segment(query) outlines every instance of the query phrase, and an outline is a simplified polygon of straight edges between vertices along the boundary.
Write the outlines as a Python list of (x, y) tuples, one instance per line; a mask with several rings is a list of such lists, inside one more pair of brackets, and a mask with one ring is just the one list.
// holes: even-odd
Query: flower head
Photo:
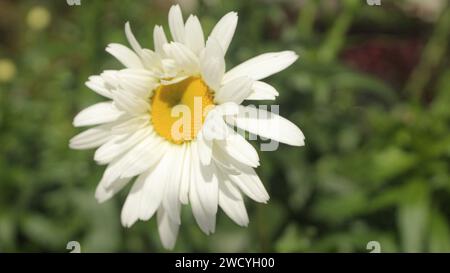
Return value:
[(204, 34), (198, 18), (192, 15), (184, 22), (180, 8), (176, 5), (171, 7), (169, 14), (169, 27), (173, 41), (168, 40), (161, 26), (154, 27), (154, 50), (143, 48), (132, 34), (129, 23), (125, 24), (125, 32), (132, 49), (120, 44), (111, 44), (105, 49), (126, 67), (121, 70), (108, 70), (98, 75), (89, 77), (86, 85), (95, 92), (109, 99), (84, 109), (74, 119), (74, 126), (94, 126), (71, 139), (70, 147), (76, 149), (97, 148), (94, 158), (97, 163), (107, 165), (106, 169), (96, 191), (96, 197), (99, 202), (105, 202), (129, 183), (133, 184), (122, 209), (121, 220), (124, 226), (129, 227), (139, 220), (149, 220), (156, 213), (161, 242), (167, 248), (172, 248), (175, 243), (180, 223), (180, 206), (189, 204), (200, 228), (207, 234), (214, 233), (218, 206), (239, 225), (246, 226), (249, 221), (243, 199), (242, 193), (258, 202), (267, 203), (269, 196), (254, 169), (259, 166), (259, 157), (255, 149), (235, 128), (241, 129), (262, 137), (297, 146), (304, 146), (304, 136), (297, 126), (276, 114), (263, 110), (240, 105), (245, 100), (273, 100), (278, 94), (275, 88), (261, 80), (286, 68), (297, 59), (297, 55), (291, 51), (262, 54), (247, 61), (226, 72), (224, 58), (235, 31), (238, 19), (236, 12), (229, 12), (218, 22), (205, 42)]

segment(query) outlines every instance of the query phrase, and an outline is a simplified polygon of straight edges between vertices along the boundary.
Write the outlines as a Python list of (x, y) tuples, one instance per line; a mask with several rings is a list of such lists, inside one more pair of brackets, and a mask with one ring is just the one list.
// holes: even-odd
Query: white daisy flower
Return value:
[(168, 40), (161, 25), (154, 28), (154, 51), (141, 47), (132, 33), (129, 24), (125, 24), (125, 32), (132, 49), (120, 44), (111, 44), (105, 49), (126, 67), (121, 70), (107, 70), (99, 75), (89, 77), (86, 85), (95, 92), (109, 99), (86, 108), (74, 118), (74, 126), (95, 126), (70, 139), (70, 148), (83, 149), (97, 148), (94, 158), (98, 164), (108, 165), (96, 190), (96, 199), (100, 202), (106, 201), (128, 184), (133, 183), (122, 209), (121, 220), (123, 226), (130, 227), (138, 220), (149, 220), (156, 212), (159, 233), (163, 246), (170, 249), (174, 247), (180, 224), (180, 206), (189, 204), (200, 229), (207, 234), (214, 233), (218, 206), (238, 225), (247, 226), (249, 221), (243, 199), (242, 192), (257, 202), (266, 203), (270, 197), (253, 168), (259, 167), (259, 157), (253, 146), (232, 128), (239, 128), (259, 136), (295, 146), (304, 146), (304, 137), (299, 128), (289, 121), (273, 113), (239, 105), (245, 100), (273, 100), (278, 94), (275, 88), (261, 80), (290, 66), (298, 57), (293, 51), (287, 51), (262, 54), (247, 61), (226, 72), (224, 57), (234, 34), (238, 19), (237, 13), (231, 11), (218, 22), (205, 42), (204, 34), (198, 18), (192, 14), (184, 23), (180, 6), (171, 6), (169, 13), (169, 27), (173, 41)]

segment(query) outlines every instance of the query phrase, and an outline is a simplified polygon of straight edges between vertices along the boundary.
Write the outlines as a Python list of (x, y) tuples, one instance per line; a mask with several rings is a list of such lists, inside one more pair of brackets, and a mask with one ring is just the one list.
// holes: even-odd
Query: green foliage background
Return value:
[[(287, 70), (268, 79), (279, 91), (280, 113), (301, 127), (306, 137), (306, 146), (299, 148), (282, 145), (276, 152), (260, 152), (261, 165), (258, 171), (272, 198), (267, 205), (246, 202), (250, 218), (249, 228), (241, 228), (219, 211), (216, 234), (206, 236), (200, 231), (187, 206), (183, 211), (182, 224), (175, 251), (212, 252), (367, 252), (366, 243), (379, 240), (382, 252), (450, 252), (450, 74), (448, 54), (450, 15), (448, 7), (441, 9), (439, 20), (428, 22), (408, 15), (399, 7), (404, 1), (382, 0), (382, 6), (369, 6), (363, 1), (219, 1), (198, 1), (195, 11), (208, 33), (221, 16), (232, 9), (239, 13), (239, 24), (228, 54), (227, 67), (231, 67), (252, 56), (268, 51), (295, 50), (301, 58)], [(17, 72), (13, 80), (0, 82), (0, 252), (66, 252), (67, 241), (80, 241), (83, 252), (163, 252), (154, 221), (139, 222), (129, 229), (120, 226), (120, 210), (129, 188), (104, 204), (96, 204), (94, 191), (104, 169), (93, 162), (93, 151), (75, 151), (68, 148), (68, 140), (81, 130), (72, 127), (73, 116), (83, 108), (102, 99), (83, 84), (90, 75), (121, 66), (103, 50), (109, 42), (126, 43), (123, 24), (128, 20), (143, 46), (152, 47), (152, 29), (155, 24), (167, 25), (168, 1), (81, 0), (81, 6), (69, 6), (63, 1), (22, 1), (0, 0), (0, 58), (7, 58), (15, 64)], [(344, 63), (341, 53), (350, 46), (373, 38), (384, 40), (416, 38), (424, 42), (417, 63), (404, 81), (388, 81)], [(37, 5), (44, 7), (52, 14), (50, 24), (42, 30), (33, 29), (27, 22), (27, 13)]]

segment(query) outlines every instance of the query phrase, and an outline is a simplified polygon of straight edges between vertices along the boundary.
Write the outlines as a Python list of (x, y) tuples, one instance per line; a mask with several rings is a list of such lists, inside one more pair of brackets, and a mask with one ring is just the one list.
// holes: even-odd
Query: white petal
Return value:
[(237, 199), (233, 197), (233, 196), (221, 182), (220, 186), (219, 197), (219, 204), (223, 211), (234, 221), (239, 225), (245, 227), (249, 224), (249, 220), (245, 205), (241, 197)]
[(222, 116), (235, 115), (239, 113), (239, 105), (233, 102), (229, 102), (221, 104), (213, 108), (214, 111), (218, 111)]
[(188, 78), (188, 76), (181, 76), (179, 77), (175, 77), (169, 80), (166, 80), (162, 79), (161, 81), (161, 85), (171, 85), (182, 81)]
[(178, 235), (179, 225), (171, 220), (167, 212), (162, 206), (158, 209), (157, 214), (158, 230), (162, 244), (167, 249), (173, 249), (174, 246)]
[(150, 219), (161, 205), (168, 182), (170, 171), (171, 165), (173, 158), (171, 151), (169, 150), (151, 172), (149, 176), (146, 179), (142, 191), (142, 197), (140, 201), (139, 215), (139, 219), (146, 221)]
[(134, 183), (129, 193), (128, 194), (124, 204), (122, 208), (121, 215), (121, 222), (124, 227), (131, 227), (139, 218), (140, 204), (142, 197), (143, 193), (143, 189), (144, 183), (146, 179), (150, 172), (146, 172), (138, 177)]
[(125, 31), (127, 39), (133, 49), (137, 54), (140, 58), (142, 63), (147, 69), (154, 70), (158, 70), (161, 65), (161, 61), (159, 55), (152, 51), (148, 49), (144, 49), (142, 48), (132, 32), (130, 26), (129, 22), (128, 21), (125, 25)]
[(167, 148), (167, 143), (162, 141), (161, 138), (155, 136), (155, 132), (152, 135), (146, 138), (135, 146), (129, 151), (126, 154), (110, 163), (104, 173), (104, 176), (107, 181), (105, 182), (107, 186), (118, 178), (132, 177), (141, 174), (154, 166), (161, 158)]
[[(206, 208), (203, 203), (208, 203), (208, 196), (201, 196), (201, 194), (210, 190), (210, 186), (206, 189), (202, 189), (199, 187), (205, 186), (205, 181), (203, 181), (203, 177), (200, 170), (200, 160), (197, 154), (198, 152), (195, 143), (191, 143), (191, 181), (189, 191), (189, 198), (192, 210), (197, 223), (202, 231), (207, 234), (214, 232), (215, 228), (215, 219), (216, 215), (215, 213), (211, 214), (210, 212), (211, 208)], [(217, 190), (217, 200), (218, 198), (218, 188)]]
[(101, 164), (105, 164), (109, 163), (113, 160), (118, 156), (124, 153), (130, 149), (147, 137), (150, 137), (152, 131), (146, 128), (139, 130), (134, 133), (129, 135), (125, 134), (125, 136), (120, 139), (112, 139), (106, 143), (102, 145), (99, 149), (97, 149), (94, 156), (94, 160)]
[[(222, 110), (219, 105), (208, 112), (208, 114), (205, 120), (198, 137), (201, 142), (209, 142), (213, 140), (224, 140), (230, 133), (231, 128), (225, 123)], [(209, 163), (210, 155), (208, 155), (208, 161), (206, 164), (202, 161), (205, 165)], [(210, 147), (211, 147), (211, 143), (205, 143)]]
[[(248, 167), (237, 161), (229, 154), (223, 151), (219, 145), (215, 144), (217, 145), (213, 145), (213, 160), (216, 165), (224, 174), (231, 175), (239, 175), (242, 171), (238, 168), (242, 165), (246, 167)], [(222, 180), (225, 178), (221, 178)]]
[(230, 175), (237, 175), (241, 173), (239, 172), (229, 172), (228, 169), (222, 167), (221, 163), (216, 161), (213, 162), (216, 166), (216, 170), (218, 175), (219, 181), (219, 190), (222, 188), (226, 188), (226, 192), (228, 193), (230, 197), (237, 200), (241, 200), (243, 199), (240, 191), (230, 179)]
[(204, 49), (205, 45), (205, 43), (203, 31), (200, 23), (197, 17), (193, 15), (192, 15), (187, 19), (185, 27), (186, 35), (185, 39), (186, 44), (194, 53), (199, 54)]
[(129, 22), (127, 22), (125, 26), (125, 32), (128, 40), (130, 44), (133, 49), (141, 59), (142, 63), (147, 69), (154, 70), (159, 70), (161, 66), (161, 61), (160, 56), (151, 50), (142, 48), (136, 39), (131, 30)]
[(209, 37), (213, 37), (218, 40), (219, 43), (224, 53), (228, 51), (227, 50), (232, 39), (237, 25), (238, 17), (236, 12), (230, 12), (223, 16), (213, 29)]
[(196, 183), (192, 183), (191, 186), (189, 193), (189, 198), (193, 214), (196, 221), (200, 228), (205, 234), (209, 235), (209, 234), (214, 232), (215, 228), (215, 215), (212, 216), (208, 215), (202, 206), (200, 202), (198, 194), (196, 190), (196, 185), (193, 185)]
[(156, 68), (161, 66), (161, 61), (158, 55), (152, 51), (148, 49), (142, 49), (141, 45), (139, 43), (134, 36), (132, 30), (131, 32), (130, 24), (127, 22), (125, 25), (125, 33), (127, 37), (128, 41), (133, 49), (141, 59), (143, 65), (147, 68), (151, 70), (153, 70)]
[(248, 100), (274, 100), (279, 94), (276, 89), (272, 86), (264, 82), (260, 81), (255, 81), (253, 84), (252, 89), (250, 95), (245, 99)]
[(200, 132), (197, 136), (198, 149), (199, 153), (200, 161), (202, 165), (209, 165), (211, 161), (212, 157), (212, 140), (207, 138), (203, 136), (202, 132)]
[(136, 146), (136, 150), (133, 151), (133, 153), (129, 154), (126, 159), (127, 160), (126, 169), (122, 172), (121, 177), (131, 177), (137, 175), (141, 173), (159, 161), (164, 154), (168, 147), (168, 143), (164, 141), (157, 140), (153, 140), (150, 144), (149, 142), (145, 147), (140, 146)]
[(127, 185), (131, 178), (126, 178), (122, 179), (118, 179), (112, 183), (111, 187), (106, 188), (103, 182), (101, 180), (100, 182), (96, 189), (95, 196), (95, 197), (99, 203), (102, 203), (108, 200)]
[(215, 165), (203, 166), (199, 160), (196, 168), (197, 174), (197, 180), (193, 183), (197, 183), (197, 191), (199, 195), (200, 202), (205, 210), (209, 215), (214, 215), (217, 213), (218, 199), (218, 178), (215, 172)]
[(238, 175), (230, 175), (230, 179), (248, 196), (256, 202), (265, 203), (269, 200), (269, 196), (263, 184), (258, 176), (252, 168), (248, 167), (245, 171)]
[(219, 89), (220, 87), (220, 82), (224, 73), (225, 69), (222, 62), (219, 61), (219, 59), (209, 59), (209, 60), (203, 63), (202, 63), (201, 67), (202, 73), (201, 71), (202, 77), (203, 79), (208, 86), (209, 87), (214, 91)]
[[(166, 58), (162, 60), (162, 65), (164, 73), (167, 77), (175, 77), (180, 69), (179, 70), (178, 64), (175, 60), (167, 58)], [(163, 45), (163, 49), (164, 51), (164, 47)]]
[[(224, 175), (220, 177), (221, 181), (226, 181), (230, 180), (236, 185), (247, 195), (254, 200), (258, 202), (266, 203), (269, 198), (269, 196), (262, 183), (260, 179), (252, 167), (250, 167), (238, 161), (232, 157), (228, 154), (219, 152), (215, 149), (213, 153), (214, 158), (214, 162), (217, 163), (219, 173)], [(236, 192), (229, 186), (230, 192)], [(213, 147), (218, 147), (218, 144)], [(233, 172), (234, 169), (238, 172)], [(222, 167), (226, 165), (226, 168)]]
[(169, 11), (169, 15), (168, 19), (170, 31), (172, 35), (173, 40), (176, 42), (184, 43), (185, 39), (185, 29), (182, 14), (181, 9), (179, 5), (175, 5), (171, 7)]
[(127, 168), (120, 176), (123, 177), (128, 177), (137, 175), (144, 171), (161, 159), (168, 147), (168, 143), (164, 141), (162, 142), (157, 141), (143, 148), (136, 156), (135, 154), (134, 160), (132, 155), (128, 155), (130, 160)]
[(157, 53), (151, 50), (147, 49), (143, 49), (141, 54), (141, 58), (143, 63), (145, 67), (153, 72), (157, 73), (161, 73), (162, 69), (162, 63), (161, 56)]
[(145, 100), (148, 99), (151, 94), (151, 91), (157, 86), (157, 81), (154, 77), (155, 75), (150, 71), (142, 69), (124, 69), (117, 72), (115, 76), (121, 88), (120, 89), (126, 93), (130, 93)]
[(121, 134), (138, 131), (139, 130), (144, 127), (147, 127), (150, 119), (150, 116), (145, 114), (140, 116), (134, 117), (129, 117), (123, 121), (118, 122), (113, 126), (111, 130), (113, 134)]
[(202, 78), (210, 88), (214, 90), (218, 90), (222, 81), (223, 76), (225, 72), (225, 63), (223, 55), (223, 51), (219, 44), (215, 38), (210, 38), (207, 42), (206, 46), (201, 58), (200, 62)]
[(225, 113), (228, 111), (227, 104), (223, 104), (217, 106), (208, 112), (208, 115), (207, 115), (203, 125), (197, 136), (197, 141), (199, 152), (199, 154), (202, 165), (209, 165), (211, 161), (212, 157), (212, 152), (214, 140), (225, 140), (229, 134), (233, 131), (228, 124), (225, 123), (224, 118)]
[(104, 82), (106, 87), (110, 90), (114, 89), (118, 89), (120, 85), (119, 83), (120, 83), (118, 78), (117, 75), (119, 72), (116, 70), (104, 70), (100, 75)]
[(149, 83), (153, 83), (158, 80), (154, 77), (156, 77), (154, 73), (146, 69), (139, 69), (127, 68), (119, 71), (119, 76), (124, 77), (130, 80), (136, 81), (141, 85), (148, 85)]
[(111, 124), (106, 124), (108, 125), (103, 125), (92, 128), (84, 131), (71, 138), (69, 143), (69, 147), (73, 149), (89, 149), (97, 147), (107, 142), (111, 137)]
[(85, 83), (88, 88), (89, 88), (98, 94), (105, 97), (112, 99), (112, 95), (110, 91), (106, 86), (106, 84), (104, 80), (101, 76), (90, 76), (88, 81)]
[(232, 132), (225, 140), (221, 140), (217, 141), (219, 149), (223, 152), (227, 154), (236, 160), (248, 166), (256, 168), (259, 164), (259, 159), (258, 154), (254, 147), (250, 143), (246, 141), (244, 137), (234, 132)]
[(268, 53), (262, 54), (250, 59), (228, 71), (224, 76), (223, 80), (223, 84), (231, 80), (240, 76), (246, 76), (250, 77), (255, 80), (259, 80), (267, 77), (271, 75), (279, 72), (283, 70), (289, 66), (297, 60), (298, 56), (292, 51), (281, 51), (283, 52)]
[[(127, 139), (131, 136), (131, 133), (127, 132), (128, 133), (120, 134), (115, 134), (111, 133), (111, 136), (109, 140), (97, 149), (95, 154), (97, 154), (97, 152), (103, 148), (105, 148), (109, 147), (115, 143), (119, 143)], [(97, 156), (94, 156), (94, 160), (96, 157)]]
[(129, 93), (127, 94), (121, 90), (116, 90), (118, 91), (113, 91), (114, 104), (117, 108), (118, 109), (124, 112), (126, 112), (134, 116), (143, 114), (148, 112), (150, 108), (150, 105), (144, 100)]
[(227, 158), (227, 159), (230, 157), (221, 151), (216, 151), (219, 149), (218, 145), (213, 145), (213, 161), (216, 165), (216, 167), (220, 169), (225, 173), (228, 175), (238, 175), (240, 174), (240, 170), (239, 170), (230, 162), (224, 159)]
[(288, 120), (278, 115), (262, 109), (257, 109), (254, 107), (249, 107), (239, 106), (240, 110), (238, 115), (231, 119), (231, 124), (236, 126), (251, 133), (280, 142), (295, 146), (304, 146), (304, 136), (300, 129), (294, 124)]
[(180, 186), (182, 178), (183, 173), (183, 162), (185, 157), (186, 149), (186, 145), (181, 146), (175, 145), (168, 151), (166, 156), (172, 157), (170, 169), (167, 173), (168, 177), (165, 192), (165, 196), (163, 200), (163, 205), (166, 211), (166, 212), (175, 223), (180, 224)]
[(140, 58), (143, 65), (148, 69), (153, 70), (161, 66), (161, 61), (158, 55), (152, 51), (148, 49), (142, 49), (142, 48), (136, 39), (131, 30), (129, 22), (127, 22), (125, 26), (125, 32), (128, 40), (131, 46)]
[(138, 55), (126, 46), (120, 44), (112, 43), (107, 46), (106, 51), (108, 52), (121, 62), (123, 65), (129, 68), (143, 68), (142, 62), (140, 60), (138, 56)]
[(139, 55), (141, 55), (142, 51), (142, 48), (135, 37), (131, 30), (129, 22), (126, 22), (125, 27), (125, 32), (127, 39), (131, 46), (134, 51)]
[(117, 120), (123, 113), (114, 106), (112, 102), (102, 102), (95, 104), (86, 108), (76, 115), (72, 124), (76, 127), (87, 126), (105, 123), (111, 122)]
[(163, 29), (162, 26), (158, 26), (157, 24), (154, 29), (153, 36), (155, 52), (161, 56), (164, 56), (163, 46), (167, 43), (167, 39)]
[(168, 56), (175, 60), (178, 65), (179, 65), (179, 69), (186, 71), (190, 73), (194, 74), (198, 71), (199, 67), (198, 58), (191, 50), (181, 43), (172, 42), (168, 44), (165, 44), (163, 48), (167, 56)]
[(216, 94), (215, 101), (221, 104), (227, 102), (234, 102), (237, 104), (241, 104), (244, 99), (248, 97), (252, 90), (252, 86), (254, 81), (250, 78), (246, 76), (242, 76), (234, 79), (230, 81), (220, 88)]
[(192, 153), (190, 150), (191, 145), (190, 144), (186, 144), (186, 151), (184, 155), (183, 165), (182, 166), (182, 175), (180, 187), (180, 202), (183, 204), (187, 205), (189, 201), (189, 192), (191, 180), (191, 172), (192, 164), (191, 166), (192, 157)]

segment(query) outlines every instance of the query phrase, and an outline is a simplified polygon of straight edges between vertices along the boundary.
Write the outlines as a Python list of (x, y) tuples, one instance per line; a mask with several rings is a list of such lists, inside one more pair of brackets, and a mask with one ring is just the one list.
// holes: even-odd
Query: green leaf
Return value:
[(429, 217), (429, 190), (425, 181), (414, 181), (409, 183), (403, 192), (403, 199), (398, 208), (397, 217), (403, 251), (410, 252), (421, 252), (425, 250), (424, 247), (425, 239)]
[(447, 219), (445, 215), (436, 209), (435, 209), (432, 214), (430, 226), (429, 239), (429, 252), (450, 252), (450, 231)]
[(374, 154), (373, 160), (373, 164), (375, 179), (381, 181), (385, 181), (393, 178), (411, 169), (418, 161), (417, 155), (413, 153), (405, 151), (398, 147), (392, 146), (383, 149), (377, 153)]

